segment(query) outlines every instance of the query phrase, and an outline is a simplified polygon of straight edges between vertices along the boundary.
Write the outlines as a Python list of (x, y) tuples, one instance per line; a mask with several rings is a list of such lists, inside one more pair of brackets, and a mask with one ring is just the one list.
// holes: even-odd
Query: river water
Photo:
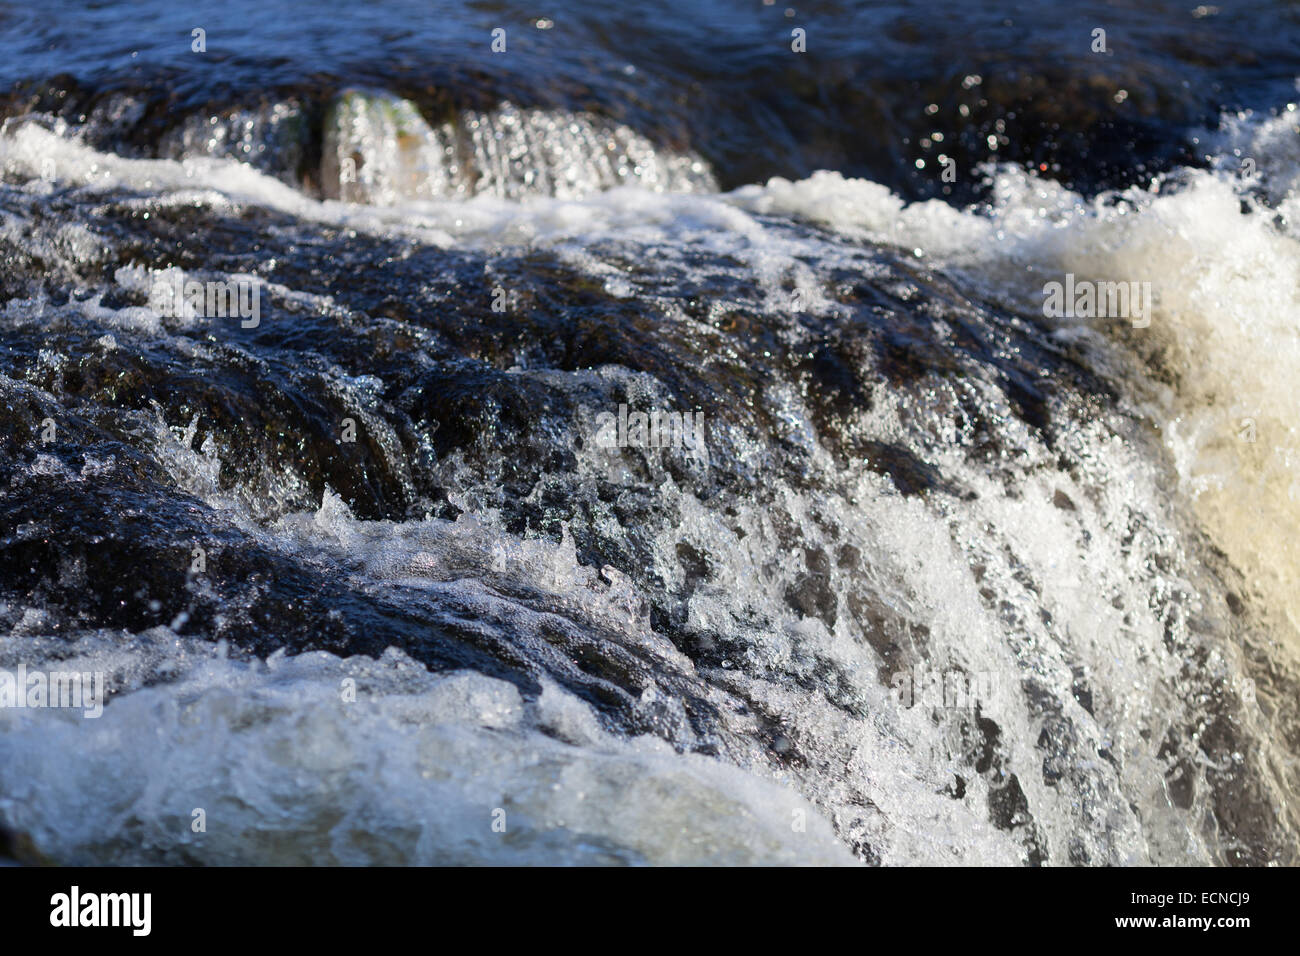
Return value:
[[(174, 5), (152, 1), (0, 7), (0, 671), (103, 675), (103, 715), (66, 707), (0, 706), (0, 822), (55, 862), (249, 864), (492, 863), (1094, 865), (1297, 863), (1300, 586), (1300, 334), (1300, 13), (1290, 4), (1069, 3), (667, 5), (232, 2)], [(1045, 286), (1128, 282), (1151, 295), (1140, 315), (1045, 309)], [(209, 289), (238, 290), (229, 310), (212, 310)]]

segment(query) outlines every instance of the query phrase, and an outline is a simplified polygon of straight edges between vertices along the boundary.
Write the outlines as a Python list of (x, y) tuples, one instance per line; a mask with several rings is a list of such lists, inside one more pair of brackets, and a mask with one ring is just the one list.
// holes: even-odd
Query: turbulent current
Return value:
[[(1210, 56), (1234, 36), (1211, 15), (1099, 5), (1054, 28), (980, 5), (926, 34), (928, 13), (705, 3), (694, 20), (652, 3), (644, 22), (565, 6), (541, 20), (500, 4), (451, 13), (394, 1), (275, 26), (255, 3), (194, 15), (4, 11), (0, 207), (0, 672), (102, 674), (103, 708), (0, 706), (0, 823), (17, 857), (70, 863), (1259, 865), (1300, 863), (1300, 131), (1294, 54), (1260, 46), (1257, 59)], [(1048, 316), (1044, 285), (1069, 281), (1150, 283), (1146, 319)], [(1259, 3), (1249, 35), (1297, 37), (1295, 11)], [(1094, 19), (1117, 48), (1100, 66), (1089, 46)], [(808, 53), (791, 52), (791, 28), (808, 25)], [(211, 290), (240, 290), (214, 312)]]

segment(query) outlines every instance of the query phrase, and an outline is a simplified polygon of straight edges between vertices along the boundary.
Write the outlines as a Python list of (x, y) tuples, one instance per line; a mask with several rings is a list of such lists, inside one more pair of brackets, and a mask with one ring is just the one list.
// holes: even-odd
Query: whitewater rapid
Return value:
[[(304, 244), (314, 231), (390, 244), (390, 262), (439, 249), (492, 263), (545, 254), (610, 301), (649, 304), (663, 324), (645, 333), (670, 351), (675, 336), (721, 379), (706, 406), (709, 465), (628, 449), (615, 457), (586, 440), (613, 393), (653, 408), (682, 402), (666, 360), (657, 374), (610, 363), (553, 368), (524, 346), (495, 362), (501, 380), (555, 391), (573, 414), (538, 407), (538, 440), (559, 451), (521, 497), (555, 510), (559, 532), (524, 531), (502, 503), (504, 430), (417, 464), (407, 451), (379, 370), (320, 369), (329, 392), (375, 437), (376, 456), (417, 504), (434, 475), (459, 514), (361, 517), (303, 466), (271, 460), (235, 467), (239, 435), (156, 404), (129, 412), (134, 443), (215, 527), (258, 551), (385, 603), (454, 618), (506, 659), (523, 659), (531, 685), (461, 665), (433, 673), (406, 651), (250, 655), (190, 630), (190, 611), (148, 629), (72, 626), (34, 599), (5, 605), (0, 667), (54, 663), (111, 674), (112, 695), (101, 719), (54, 711), (0, 711), (0, 814), (57, 861), (222, 863), (852, 863), (985, 865), (1295, 862), (1300, 832), (1293, 794), (1299, 554), (1295, 470), (1300, 375), (1295, 109), (1235, 119), (1215, 169), (1178, 171), (1146, 187), (1085, 198), (1014, 166), (988, 167), (992, 202), (957, 210), (940, 200), (908, 204), (878, 184), (825, 172), (719, 193), (700, 160), (619, 133), (618, 148), (637, 153), (636, 176), (616, 165), (569, 162), (607, 131), (563, 114), (504, 121), (516, 156), (477, 178), (437, 164), (487, 148), (423, 123), (416, 136), (392, 125), (416, 121), (386, 98), (339, 121), (362, 145), (330, 141), (337, 157), (371, 149), (354, 190), (316, 195), (189, 139), (175, 158), (127, 158), (93, 148), (74, 129), (11, 120), (0, 135), (0, 239), (89, 293), (11, 297), (0, 314), (6, 333), (38, 335), (41, 328), (91, 329), (101, 354), (155, 351), (270, 361), (200, 318), (158, 314), (139, 301), (174, 266), (116, 253), (120, 237), (97, 218), (105, 207), (140, 219), (196, 210), (203, 221), (237, 221), (252, 209)], [(898, 366), (873, 366), (850, 340), (832, 357), (858, 356), (829, 411), (796, 374), (753, 384), (721, 331), (770, 318), (770, 347), (823, 362), (823, 344), (800, 321), (878, 341)], [(1152, 283), (1156, 306), (1147, 329), (1123, 321), (1046, 320), (1042, 286), (1064, 275)], [(339, 297), (298, 287), (262, 258), (231, 256), (184, 274), (257, 275), (274, 298), (343, 329), (371, 318)], [(9, 404), (54, 407), (74, 358), (51, 348), (30, 376), (5, 369), (0, 388)], [(85, 460), (78, 469), (48, 449), (22, 463), (24, 480), (89, 488), (127, 462)], [(587, 666), (627, 675), (618, 717), (554, 675)], [(899, 678), (958, 673), (978, 686), (977, 701), (905, 700)], [(1037, 394), (1043, 355), (1084, 370)], [(403, 361), (431, 366), (435, 339), (411, 331)], [(541, 182), (516, 174), (550, 144)], [(635, 542), (594, 564), (592, 542)], [(1258, 178), (1241, 178), (1238, 156), (1258, 156)], [(192, 574), (185, 586), (201, 606), (207, 584)], [(863, 298), (862, 286), (885, 290), (889, 302)]]

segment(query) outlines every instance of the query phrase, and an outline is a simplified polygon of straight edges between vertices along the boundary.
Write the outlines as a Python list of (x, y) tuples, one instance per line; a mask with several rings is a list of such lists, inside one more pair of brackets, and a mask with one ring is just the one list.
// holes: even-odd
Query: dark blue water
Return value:
[[(1300, 69), (1300, 15), (1292, 3), (1254, 2), (1198, 7), (1181, 2), (1107, 3), (812, 3), (795, 7), (757, 2), (645, 3), (622, 5), (555, 3), (541, 10), (530, 4), (385, 2), (346, 5), (244, 2), (177, 5), (165, 3), (5, 5), (0, 33), (0, 82), (33, 95), (65, 94), (69, 77), (76, 80), (75, 108), (105, 89), (146, 89), (160, 112), (135, 141), (145, 149), (164, 125), (204, 105), (253, 101), (297, 90), (323, 98), (341, 85), (370, 84), (417, 98), (426, 107), (482, 105), (506, 97), (520, 105), (561, 106), (604, 112), (664, 142), (692, 146), (714, 163), (724, 186), (806, 174), (825, 168), (874, 179), (915, 195), (946, 194), (935, 173), (937, 153), (953, 156), (964, 170), (991, 158), (1030, 163), (1086, 191), (1142, 179), (1171, 165), (1204, 160), (1186, 141), (1189, 127), (1215, 121), (1222, 109), (1270, 108), (1286, 98)], [(191, 53), (191, 30), (206, 29), (207, 53)], [(807, 54), (791, 52), (793, 28), (807, 30)], [(1106, 29), (1108, 54), (1093, 53), (1093, 30)], [(506, 30), (506, 52), (491, 52), (492, 29)], [(932, 130), (949, 130), (942, 147), (926, 140)]]

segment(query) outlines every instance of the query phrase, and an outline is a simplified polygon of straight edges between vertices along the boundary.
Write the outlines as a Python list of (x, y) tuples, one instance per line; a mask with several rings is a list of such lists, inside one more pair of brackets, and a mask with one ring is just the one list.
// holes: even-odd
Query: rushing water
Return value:
[[(1295, 864), (1300, 853), (1300, 477), (1300, 111), (1300, 15), (1292, 5), (1060, 4), (816, 4), (576, 5), (373, 3), (339, 7), (262, 0), (178, 8), (162, 3), (0, 5), (0, 343), (0, 670), (104, 674), (103, 715), (70, 708), (0, 707), (0, 817), (11, 853), (66, 862), (339, 863)], [(1137, 318), (1048, 316), (1044, 284), (1068, 281), (1149, 283), (1151, 307)], [(186, 290), (239, 289), (226, 316)]]

